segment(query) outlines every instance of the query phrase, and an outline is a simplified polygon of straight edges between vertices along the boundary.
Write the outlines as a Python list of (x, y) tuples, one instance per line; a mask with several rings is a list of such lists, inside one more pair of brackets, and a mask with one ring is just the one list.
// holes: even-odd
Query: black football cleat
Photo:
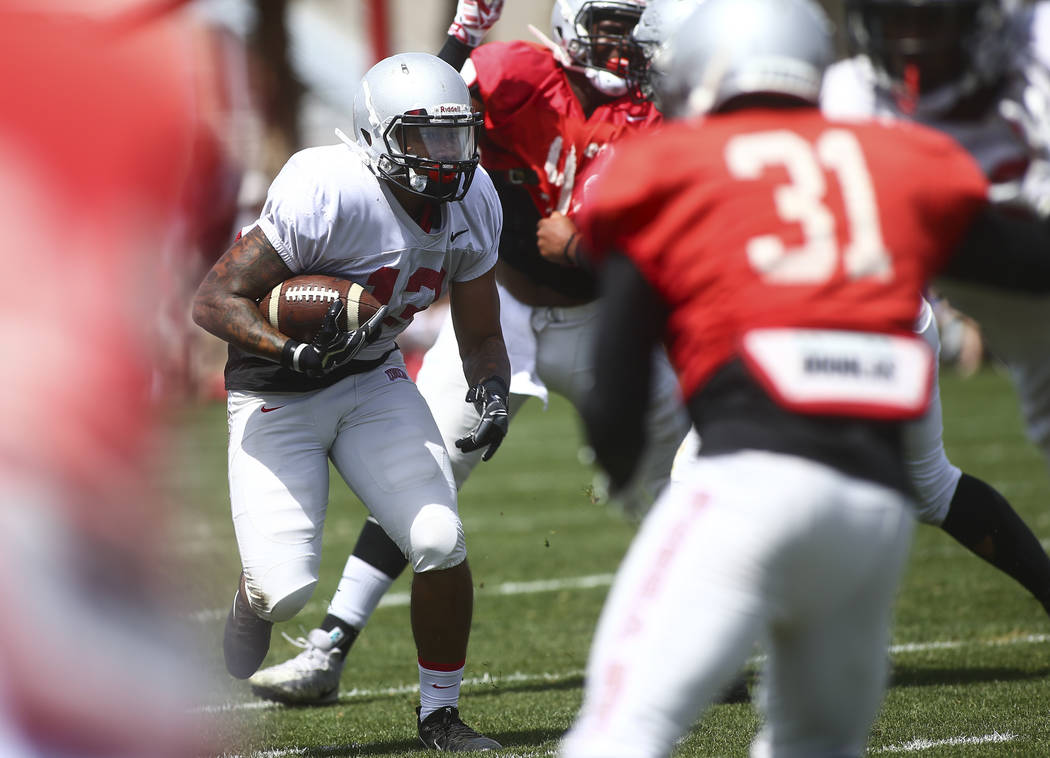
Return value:
[(226, 668), (230, 675), (238, 679), (246, 679), (252, 676), (262, 663), (268, 651), (272, 627), (272, 623), (257, 616), (243, 596), (239, 585), (229, 614), (226, 621), (223, 642), (223, 649)]
[(435, 711), (422, 721), (418, 720), (420, 708), (416, 708), (419, 737), (426, 747), (442, 751), (455, 752), (496, 750), (501, 748), (500, 743), (475, 731), (460, 719), (458, 707), (446, 706)]

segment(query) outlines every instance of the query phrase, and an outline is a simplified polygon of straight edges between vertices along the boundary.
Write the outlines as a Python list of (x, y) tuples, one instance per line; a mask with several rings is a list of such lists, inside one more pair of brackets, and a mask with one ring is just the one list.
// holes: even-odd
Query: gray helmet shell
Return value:
[(655, 62), (666, 74), (659, 84), (659, 96), (667, 116), (686, 117), (716, 110), (735, 97), (747, 94), (770, 94), (791, 96), (817, 104), (824, 71), (834, 58), (831, 23), (821, 8), (810, 0), (703, 0), (673, 35), (665, 49), (657, 53)]
[[(445, 200), (459, 200), (465, 194), (478, 164), (477, 130), (481, 123), (480, 115), (473, 110), (468, 89), (459, 72), (437, 57), (423, 53), (403, 53), (388, 57), (373, 66), (362, 78), (355, 95), (353, 116), (354, 138), (363, 150), (374, 173), (403, 187), (411, 192)], [(411, 152), (401, 136), (407, 128), (435, 133), (439, 129), (448, 134), (455, 148), (452, 152), (433, 157)]]

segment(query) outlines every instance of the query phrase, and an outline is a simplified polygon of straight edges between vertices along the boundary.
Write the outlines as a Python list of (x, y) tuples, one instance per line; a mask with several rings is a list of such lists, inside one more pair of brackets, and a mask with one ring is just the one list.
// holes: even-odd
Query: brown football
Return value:
[(259, 308), (264, 317), (280, 332), (299, 341), (308, 342), (314, 338), (329, 307), (338, 298), (346, 303), (344, 315), (338, 322), (339, 329), (352, 330), (357, 328), (381, 307), (379, 301), (360, 285), (345, 279), (322, 275), (302, 275), (285, 280), (277, 285), (259, 301)]

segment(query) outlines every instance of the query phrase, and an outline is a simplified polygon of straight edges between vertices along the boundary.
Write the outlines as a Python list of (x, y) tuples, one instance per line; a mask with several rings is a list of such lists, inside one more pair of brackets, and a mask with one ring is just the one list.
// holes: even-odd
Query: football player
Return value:
[[(337, 130), (342, 143), (295, 153), (271, 185), (260, 219), (209, 271), (193, 303), (196, 323), (231, 344), (226, 373), (230, 425), (229, 473), (233, 518), (243, 569), (224, 631), (224, 655), (229, 674), (246, 680), (258, 669), (268, 649), (272, 623), (291, 619), (308, 601), (317, 583), (331, 462), (413, 568), (411, 616), (420, 676), (419, 738), (430, 748), (454, 751), (495, 749), (500, 745), (462, 723), (457, 709), (472, 614), (472, 585), (449, 457), (434, 418), (407, 373), (394, 339), (419, 312), (448, 290), (463, 373), (472, 388), (456, 397), (476, 407), (475, 424), (458, 442), (463, 450), (493, 455), (507, 430), (509, 365), (501, 331), (494, 267), (503, 216), (490, 179), (478, 166), (477, 131), (481, 121), (459, 72), (434, 56), (412, 52), (384, 59), (364, 74), (355, 97), (352, 138)], [(343, 301), (334, 302), (316, 338), (306, 345), (279, 333), (260, 313), (255, 301), (278, 283), (298, 273), (323, 273), (359, 282), (385, 305), (360, 328), (344, 333), (336, 325)]]
[[(546, 242), (561, 250), (573, 242), (571, 218), (579, 198), (579, 178), (612, 140), (657, 123), (660, 117), (650, 104), (630, 97), (625, 76), (634, 47), (627, 38), (646, 3), (639, 1), (557, 0), (552, 11), (551, 36), (540, 44), (521, 41), (477, 45), (499, 15), (502, 3), (462, 0), (440, 56), (462, 71), (476, 106), (485, 118), (481, 152), (505, 214), (497, 267), (502, 325), (511, 361), (509, 412), (512, 417), (530, 396), (546, 402), (548, 390), (557, 392), (578, 407), (586, 396), (593, 377), (587, 350), (597, 325), (596, 287), (592, 273), (544, 261), (539, 248)], [(405, 556), (371, 519), (363, 529), (321, 626), (296, 642), (305, 650), (290, 660), (261, 671), (252, 678), (253, 689), (259, 696), (297, 704), (330, 702), (336, 698), (345, 656), (379, 601), (405, 566)], [(667, 481), (675, 451), (690, 425), (678, 397), (674, 375), (661, 350), (653, 358), (656, 368), (646, 425), (647, 453), (635, 476), (621, 487), (619, 496), (625, 511), (641, 514)], [(416, 382), (435, 416), (450, 454), (456, 485), (462, 487), (482, 453), (461, 449), (455, 443), (478, 422), (475, 412), (457, 399), (467, 392), (450, 320), (425, 356)]]
[[(940, 527), (972, 552), (1011, 576), (1032, 593), (1050, 615), (1050, 560), (1036, 537), (1001, 493), (986, 482), (962, 471), (948, 460), (943, 444), (943, 427), (939, 391), (935, 385), (929, 411), (920, 420), (908, 425), (906, 436), (907, 465), (918, 497), (920, 521)], [(701, 0), (656, 0), (647, 6), (632, 36), (646, 50), (639, 66), (629, 76), (640, 91), (659, 105), (660, 78), (663, 74), (657, 55), (661, 45)], [(940, 350), (938, 327), (931, 305), (924, 300), (915, 328), (936, 352)], [(672, 473), (673, 479), (697, 453), (701, 439), (692, 428), (679, 449)], [(550, 261), (587, 266), (586, 253), (575, 247), (568, 261), (560, 252), (545, 253)]]
[[(831, 116), (888, 116), (911, 119), (951, 134), (975, 157), (991, 184), (991, 198), (1019, 214), (1047, 217), (1050, 120), (1050, 93), (1050, 79), (1045, 68), (1050, 61), (1050, 3), (1041, 2), (1025, 9), (999, 0), (928, 0), (915, 2), (888, 0), (850, 0), (845, 6), (848, 37), (856, 56), (830, 66), (823, 86), (821, 106)], [(944, 454), (940, 405), (935, 394), (930, 413), (910, 428), (906, 437), (909, 469), (919, 497), (921, 522), (940, 526), (958, 541), (1024, 585), (1050, 614), (1050, 561), (1039, 542), (1001, 494), (982, 480), (960, 471)], [(992, 350), (1008, 363), (1030, 436), (1050, 457), (1050, 337), (1040, 325), (1050, 316), (1050, 302), (1044, 297), (1002, 293), (972, 284), (947, 280), (936, 285), (955, 307), (976, 318)], [(939, 342), (936, 323), (927, 304), (916, 328), (936, 350)]]
[[(904, 461), (901, 425), (925, 412), (933, 376), (933, 353), (912, 328), (924, 283), (936, 272), (1044, 292), (1050, 283), (1047, 230), (988, 209), (986, 181), (968, 153), (940, 132), (900, 122), (829, 120), (817, 107), (822, 75), (833, 54), (829, 21), (813, 0), (704, 0), (672, 39), (662, 100), (678, 120), (651, 137), (621, 141), (594, 183), (578, 225), (601, 267), (603, 307), (597, 343), (596, 384), (584, 411), (589, 440), (614, 483), (632, 475), (650, 371), (642, 357), (664, 340), (703, 446), (681, 481), (672, 482), (650, 512), (617, 575), (599, 623), (588, 664), (583, 708), (560, 753), (568, 758), (665, 756), (762, 638), (767, 652), (760, 705), (764, 718), (752, 755), (860, 756), (884, 689), (890, 610), (913, 530), (911, 483)], [(980, 257), (989, 238), (1000, 240), (997, 259)]]
[[(7, 357), (0, 403), (0, 724), (0, 754), (6, 758), (145, 756), (178, 758), (216, 753), (192, 711), (208, 693), (202, 660), (186, 643), (192, 635), (178, 617), (186, 601), (171, 559), (173, 503), (158, 493), (170, 397), (151, 394), (162, 357), (157, 354), (159, 307), (171, 294), (160, 263), (186, 250), (203, 218), (186, 204), (187, 194), (207, 184), (198, 149), (218, 145), (226, 135), (201, 119), (202, 110), (219, 95), (212, 87), (225, 65), (210, 54), (187, 56), (186, 50), (205, 50), (212, 34), (179, 0), (81, 4), (55, 0), (16, 0), (0, 4), (0, 76), (4, 83), (4, 111), (0, 121), (0, 218), (6, 241), (0, 256), (10, 283), (0, 305), (0, 349)], [(70, 644), (43, 642), (58, 629)], [(61, 114), (76, 115), (75, 139)]]

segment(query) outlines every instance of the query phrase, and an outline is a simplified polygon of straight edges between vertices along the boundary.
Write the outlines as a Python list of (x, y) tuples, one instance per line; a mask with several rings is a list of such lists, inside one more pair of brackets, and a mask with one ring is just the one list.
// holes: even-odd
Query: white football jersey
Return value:
[[(950, 135), (972, 154), (992, 183), (1016, 180), (1026, 165), (1031, 152), (1014, 129), (998, 113), (998, 101), (994, 101), (979, 119), (956, 121), (939, 118), (914, 118), (924, 124)], [(875, 73), (867, 57), (857, 56), (834, 63), (826, 72), (821, 95), (821, 109), (832, 118), (856, 119), (876, 116), (903, 117), (894, 99), (877, 86)], [(1006, 31), (1014, 41), (1012, 63), (1017, 74), (1004, 91), (1003, 96), (1018, 99), (1025, 65), (1031, 60), (1050, 68), (1050, 2), (1043, 0), (1016, 13), (1010, 20)]]
[(404, 210), (387, 187), (373, 175), (358, 151), (345, 144), (304, 149), (292, 156), (271, 185), (258, 225), (294, 275), (323, 274), (356, 281), (390, 308), (378, 339), (358, 353), (358, 360), (373, 359), (392, 349), (397, 335), (407, 327), (416, 313), (425, 309), (446, 291), (450, 282), (475, 279), (494, 267), (502, 225), (502, 209), (488, 174), (479, 167), (463, 201), (442, 204), (439, 221), (427, 233)]

